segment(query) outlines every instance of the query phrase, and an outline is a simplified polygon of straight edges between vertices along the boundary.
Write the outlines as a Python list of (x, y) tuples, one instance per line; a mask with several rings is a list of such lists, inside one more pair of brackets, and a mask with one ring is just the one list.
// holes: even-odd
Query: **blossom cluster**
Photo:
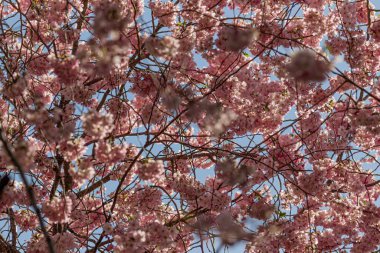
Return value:
[(164, 252), (222, 251), (231, 246), (244, 244), (246, 252), (377, 252), (380, 248), (380, 177), (379, 171), (380, 143), (380, 23), (378, 2), (373, 0), (342, 1), (326, 0), (80, 0), (2, 0), (0, 11), (0, 180), (0, 252), (52, 253), (57, 252)]

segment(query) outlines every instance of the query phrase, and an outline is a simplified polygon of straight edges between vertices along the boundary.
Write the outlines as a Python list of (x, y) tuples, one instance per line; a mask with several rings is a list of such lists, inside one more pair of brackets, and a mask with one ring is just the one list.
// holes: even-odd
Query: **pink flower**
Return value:
[(113, 116), (110, 114), (102, 114), (98, 112), (94, 111), (90, 111), (90, 112), (82, 116), (83, 126), (85, 133), (94, 138), (101, 139), (102, 139), (108, 136), (112, 131), (114, 127), (113, 122)]
[(163, 38), (152, 37), (148, 37), (145, 41), (145, 47), (148, 52), (153, 55), (159, 57), (163, 57), (165, 58), (172, 57), (176, 54), (179, 47), (179, 45), (178, 40), (172, 37), (167, 36)]
[(163, 174), (165, 170), (164, 169), (164, 165), (162, 161), (158, 160), (159, 161), (153, 161), (155, 160), (148, 159), (147, 161), (143, 161), (142, 163), (138, 165), (136, 173), (142, 180), (153, 180), (153, 181), (160, 178)]
[(249, 46), (252, 41), (258, 37), (258, 32), (252, 28), (237, 26), (224, 26), (220, 31), (219, 33), (217, 43), (216, 41), (217, 46), (223, 50), (232, 51), (234, 52), (242, 50)]
[(287, 66), (287, 70), (290, 76), (295, 79), (300, 81), (311, 82), (309, 81), (321, 82), (325, 80), (327, 74), (330, 70), (331, 64), (322, 59), (318, 59), (317, 55), (313, 52), (307, 50), (305, 51), (299, 51), (293, 55), (290, 62)]
[(44, 213), (48, 219), (52, 222), (60, 223), (69, 222), (70, 220), (70, 216), (72, 209), (72, 202), (71, 198), (67, 197), (59, 198), (55, 197), (50, 201), (48, 201), (43, 204), (43, 209)]

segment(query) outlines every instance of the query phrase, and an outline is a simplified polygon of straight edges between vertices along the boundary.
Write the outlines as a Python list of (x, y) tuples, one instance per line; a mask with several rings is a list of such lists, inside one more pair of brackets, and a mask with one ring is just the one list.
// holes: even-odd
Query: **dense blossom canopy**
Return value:
[(378, 72), (380, 65), (380, 12), (375, 5), (376, 0), (87, 0), (0, 0), (0, 252), (52, 253), (77, 252), (175, 253), (180, 252), (220, 252), (237, 245), (248, 253), (295, 252), (372, 252), (380, 249), (380, 85)]

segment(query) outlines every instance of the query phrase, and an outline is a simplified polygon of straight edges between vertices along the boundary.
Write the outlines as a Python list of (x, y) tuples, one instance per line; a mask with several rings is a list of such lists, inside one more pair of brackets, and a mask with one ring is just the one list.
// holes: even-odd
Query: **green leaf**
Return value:
[(182, 21), (184, 22), (178, 22), (176, 25), (181, 27), (185, 27), (186, 25), (186, 21)]
[(286, 217), (286, 213), (281, 211), (279, 211), (279, 217), (281, 218)]

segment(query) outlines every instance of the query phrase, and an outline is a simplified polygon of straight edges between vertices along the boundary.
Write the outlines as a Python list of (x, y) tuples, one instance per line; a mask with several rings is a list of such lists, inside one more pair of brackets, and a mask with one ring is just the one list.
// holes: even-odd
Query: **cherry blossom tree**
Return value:
[(56, 253), (71, 252), (150, 252), (221, 252), (237, 244), (243, 245), (247, 253), (288, 252), (374, 252), (380, 249), (380, 100), (380, 21), (374, 0), (80, 0), (0, 0), (0, 252)]

